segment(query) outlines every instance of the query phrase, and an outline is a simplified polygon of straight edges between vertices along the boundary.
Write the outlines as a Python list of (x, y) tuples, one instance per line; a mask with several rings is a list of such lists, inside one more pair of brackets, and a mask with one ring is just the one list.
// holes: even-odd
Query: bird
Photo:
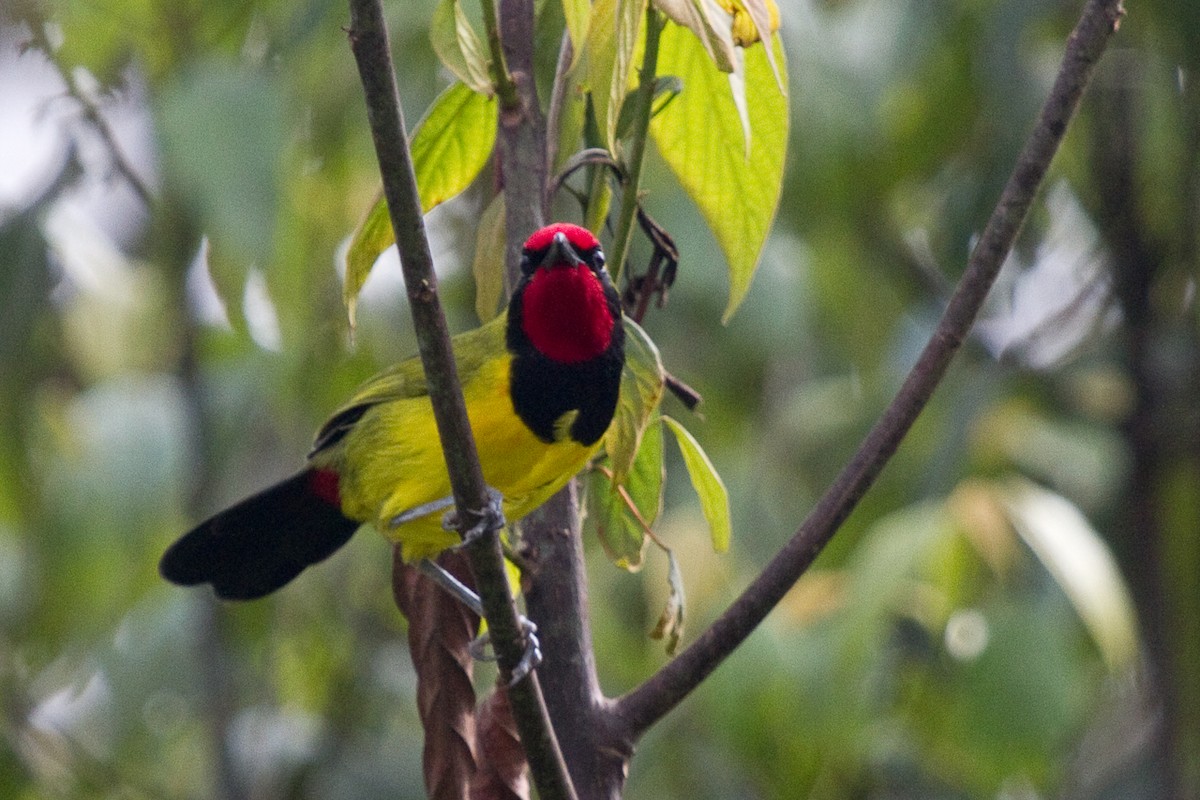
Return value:
[[(412, 356), (366, 381), (319, 429), (303, 470), (210, 517), (169, 545), (158, 566), (164, 579), (182, 586), (210, 584), (217, 598), (248, 601), (270, 594), (340, 549), (364, 523), (372, 525), (399, 546), (404, 561), (430, 565), (432, 557), (462, 541), (446, 524), (440, 511), (452, 504), (451, 489), (421, 362)], [(593, 232), (561, 221), (536, 230), (523, 244), (520, 277), (505, 311), (483, 326), (453, 337), (452, 346), (483, 474), (507, 521), (519, 520), (561, 489), (597, 453), (617, 407), (624, 361), (624, 329), (620, 300), (607, 271), (601, 247)]]

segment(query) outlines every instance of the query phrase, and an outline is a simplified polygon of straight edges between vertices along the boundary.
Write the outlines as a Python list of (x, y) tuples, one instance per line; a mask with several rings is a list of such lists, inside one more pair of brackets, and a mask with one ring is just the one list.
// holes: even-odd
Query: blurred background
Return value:
[[(163, 583), (155, 569), (163, 548), (198, 519), (298, 468), (315, 429), (363, 377), (415, 350), (397, 266), (386, 257), (367, 283), (352, 344), (341, 303), (340, 256), (379, 185), (341, 0), (6, 0), (0, 18), (0, 798), (421, 798), (420, 733), (403, 621), (389, 597), (390, 547), (370, 532), (269, 599), (230, 606)], [(640, 745), (627, 786), (632, 798), (1196, 798), (1200, 781), (1200, 349), (1195, 301), (1200, 223), (1200, 4), (1139, 0), (1131, 5), (984, 317), (913, 433), (824, 555), (750, 641)], [(780, 214), (746, 303), (724, 328), (727, 282), (717, 246), (655, 152), (647, 164), (648, 209), (674, 235), (683, 259), (669, 306), (646, 321), (669, 369), (705, 395), (700, 418), (667, 401), (705, 447), (730, 489), (735, 520), (732, 551), (715, 556), (677, 452), (669, 453), (667, 503), (659, 534), (680, 556), (688, 601), (688, 641), (732, 599), (792, 532), (889, 399), (924, 342), (1045, 96), (1080, 4), (1023, 0), (785, 0), (781, 5), (790, 76), (791, 138)], [(632, 688), (668, 658), (648, 634), (666, 598), (666, 562), (652, 550), (642, 573), (620, 572), (588, 541), (597, 659), (609, 695)], [(494, 178), (486, 173), (469, 192), (433, 212), (428, 225), (456, 331), (473, 326), (473, 229)], [(387, 6), (409, 128), (449, 80), (427, 41), (433, 0), (400, 0)]]

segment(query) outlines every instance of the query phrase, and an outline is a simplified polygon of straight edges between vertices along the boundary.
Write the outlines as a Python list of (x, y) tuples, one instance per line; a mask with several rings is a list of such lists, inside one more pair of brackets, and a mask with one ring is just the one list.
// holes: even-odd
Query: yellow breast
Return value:
[[(433, 555), (458, 542), (458, 535), (442, 529), (442, 513), (436, 512), (392, 528), (389, 522), (401, 513), (452, 494), (428, 396), (388, 400), (369, 409), (349, 433), (333, 467), (339, 472), (343, 511), (350, 518), (372, 522), (392, 540), (400, 543), (406, 562)], [(584, 466), (600, 445), (584, 446), (565, 435), (570, 415), (556, 427), (561, 432), (554, 443), (541, 442), (514, 413), (509, 393), (509, 360), (508, 356), (486, 361), (465, 378), (463, 390), (485, 480), (503, 496), (503, 511), (511, 523), (542, 504)]]

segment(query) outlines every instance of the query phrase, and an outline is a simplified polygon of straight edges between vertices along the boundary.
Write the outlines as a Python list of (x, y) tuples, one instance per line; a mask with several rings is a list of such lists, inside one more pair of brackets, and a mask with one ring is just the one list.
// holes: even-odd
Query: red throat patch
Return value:
[(609, 347), (614, 322), (600, 281), (585, 264), (572, 267), (557, 266), (547, 269), (537, 269), (524, 289), (522, 308), (522, 328), (534, 347), (549, 358), (562, 363), (578, 363), (599, 356)]

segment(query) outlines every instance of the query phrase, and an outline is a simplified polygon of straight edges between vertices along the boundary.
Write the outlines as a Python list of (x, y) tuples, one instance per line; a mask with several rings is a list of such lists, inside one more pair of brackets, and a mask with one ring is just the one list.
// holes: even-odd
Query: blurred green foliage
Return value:
[[(0, 82), (1, 127), (29, 108), (60, 149), (0, 212), (0, 797), (421, 797), (420, 736), (402, 622), (389, 597), (390, 548), (369, 533), (268, 600), (228, 606), (162, 583), (154, 567), (163, 548), (193, 521), (296, 468), (318, 423), (362, 378), (414, 349), (396, 269), (381, 263), (363, 289), (354, 346), (349, 345), (337, 266), (350, 233), (374, 202), (379, 182), (339, 1), (15, 0), (0, 12), (1, 64), (39, 65), (47, 79), (36, 87)], [(1116, 45), (1052, 173), (1052, 183), (984, 322), (901, 450), (819, 562), (740, 651), (641, 744), (628, 785), (630, 797), (1149, 798), (1162, 796), (1159, 699), (1147, 689), (1129, 596), (1168, 642), (1169, 707), (1186, 780), (1197, 786), (1200, 657), (1197, 483), (1195, 286), (1200, 95), (1194, 87), (1198, 29), (1192, 3), (1134, 3)], [(986, 217), (1052, 77), (1076, 4), (837, 0), (783, 5), (792, 119), (783, 201), (763, 262), (742, 308), (722, 327), (729, 289), (715, 240), (656, 152), (643, 178), (649, 211), (676, 237), (682, 260), (670, 304), (645, 320), (668, 368), (703, 393), (702, 419), (668, 407), (698, 437), (727, 484), (734, 509), (732, 550), (716, 555), (677, 450), (666, 447), (667, 493), (656, 533), (676, 553), (689, 599), (686, 641), (721, 610), (793, 530), (900, 382)], [(1133, 94), (1140, 223), (1162, 260), (1150, 300), (1162, 451), (1149, 495), (1134, 495), (1129, 420), (1139, 398), (1110, 284), (1103, 213), (1106, 185), (1096, 143), (1109, 119), (1097, 100), (1117, 86)], [(642, 681), (667, 656), (647, 637), (668, 595), (667, 562), (652, 548), (639, 575), (612, 568), (590, 539), (596, 648), (605, 689), (613, 695)], [(474, 325), (471, 261), (486, 193), (478, 185), (428, 218), (454, 328)], [(435, 3), (388, 4), (403, 101), (411, 127), (452, 79), (437, 64), (427, 31)], [(51, 58), (129, 141), (140, 120), (147, 145), (133, 164), (156, 193), (156, 209), (139, 206), (43, 51), (20, 47), (40, 27), (57, 46)], [(1149, 576), (1130, 508), (1148, 508), (1157, 521), (1161, 571)]]

